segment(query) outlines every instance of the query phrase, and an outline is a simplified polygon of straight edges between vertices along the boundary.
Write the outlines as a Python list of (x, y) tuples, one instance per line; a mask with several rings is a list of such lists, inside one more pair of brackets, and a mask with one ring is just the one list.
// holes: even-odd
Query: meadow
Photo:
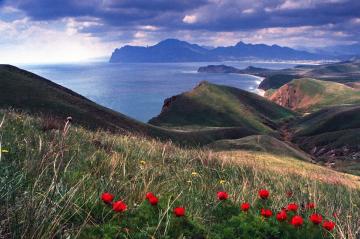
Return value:
[[(279, 234), (280, 230), (274, 215), (268, 220), (262, 217), (258, 208), (259, 201), (258, 190), (267, 189), (270, 193), (268, 206), (275, 214), (290, 203), (296, 203), (305, 222), (309, 221), (305, 207), (310, 201), (316, 204), (316, 212), (337, 223), (335, 229), (323, 237), (356, 239), (360, 228), (360, 194), (359, 177), (348, 175), (282, 155), (274, 155), (249, 151), (215, 152), (207, 149), (193, 148), (181, 148), (171, 142), (162, 142), (139, 135), (117, 135), (104, 131), (92, 131), (64, 122), (54, 122), (50, 119), (31, 117), (25, 114), (7, 110), (0, 113), (0, 140), (1, 144), (0, 173), (0, 234), (2, 238), (225, 238), (227, 225), (233, 230), (231, 225), (247, 225), (247, 229), (268, 232), (276, 236), (270, 237), (253, 234), (253, 238), (287, 238)], [(127, 204), (127, 210), (123, 213), (115, 213), (100, 198), (104, 192), (109, 192)], [(156, 214), (144, 199), (147, 192), (152, 192), (160, 199)], [(249, 210), (251, 217), (243, 219), (239, 205), (247, 201), (251, 206)], [(185, 218), (181, 219), (173, 215), (173, 208), (182, 206), (186, 208)], [(224, 205), (216, 196), (219, 191), (228, 192), (228, 199)], [(300, 229), (288, 229), (299, 238), (303, 238), (303, 234), (296, 234)], [(226, 207), (221, 211), (215, 211), (222, 207)]]

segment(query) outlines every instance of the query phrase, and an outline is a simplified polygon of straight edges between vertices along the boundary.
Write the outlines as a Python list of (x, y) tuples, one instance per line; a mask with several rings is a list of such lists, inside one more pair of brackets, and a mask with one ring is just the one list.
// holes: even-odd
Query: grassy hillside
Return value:
[(304, 112), (317, 110), (327, 106), (353, 104), (360, 104), (360, 90), (339, 83), (306, 78), (294, 80), (286, 84), (281, 87), (269, 97), (269, 99), (285, 107), (298, 111)]
[(222, 127), (243, 127), (260, 132), (267, 133), (272, 131), (277, 127), (277, 123), (283, 120), (293, 117), (295, 113), (271, 102), (258, 95), (242, 90), (236, 88), (212, 84), (207, 82), (203, 82), (191, 91), (173, 97), (167, 100), (160, 115), (150, 120), (149, 123), (161, 126), (199, 126)]
[(9, 65), (0, 65), (0, 83), (1, 87), (0, 102), (0, 109), (5, 109), (10, 108), (27, 112), (37, 115), (42, 115), (47, 123), (44, 128), (60, 128), (68, 116), (73, 117), (73, 124), (79, 125), (91, 129), (103, 129), (118, 133), (135, 133), (165, 140), (172, 140), (178, 143), (188, 145), (203, 145), (221, 139), (232, 139), (254, 134), (253, 130), (242, 127), (233, 127), (217, 129), (199, 129), (191, 131), (174, 130), (164, 129), (143, 123), (128, 117), (122, 114), (99, 105), (70, 90), (32, 73)]
[(328, 107), (313, 113), (302, 118), (297, 120), (293, 125), (295, 132), (295, 136), (309, 136), (322, 133), (343, 130), (351, 129), (360, 128), (360, 105), (349, 105), (347, 106), (342, 106)]
[(0, 108), (12, 108), (24, 110), (33, 113), (45, 114), (52, 115), (60, 120), (65, 120), (68, 116), (72, 116), (75, 123), (92, 129), (99, 128), (107, 129), (112, 131), (121, 132), (128, 130), (145, 134), (148, 130), (147, 126), (124, 115), (101, 106), (70, 90), (32, 73), (9, 65), (0, 65), (0, 83), (1, 87), (0, 102)]
[(299, 159), (307, 161), (311, 161), (311, 157), (305, 153), (301, 151), (294, 148), (293, 145), (288, 145), (288, 144), (273, 137), (266, 135), (254, 135), (250, 136), (244, 137), (240, 139), (230, 140), (229, 139), (216, 141), (206, 146), (212, 150), (221, 151), (228, 151), (245, 150), (249, 151), (256, 152), (270, 153), (281, 157), (288, 156)]
[(360, 105), (355, 106), (340, 106), (325, 108), (302, 118), (290, 124), (290, 127), (293, 132), (293, 141), (299, 145), (304, 150), (321, 160), (334, 163), (333, 167), (348, 172), (360, 175), (360, 168), (358, 164), (360, 147)]
[[(214, 153), (210, 151), (181, 149), (171, 144), (129, 135), (114, 135), (101, 131), (95, 132), (72, 126), (64, 130), (42, 130), (42, 120), (11, 112), (0, 112), (0, 119), (4, 119), (0, 125), (1, 152), (0, 165), (0, 238), (60, 238), (65, 237), (76, 238), (183, 238), (180, 234), (174, 234), (179, 223), (189, 229), (192, 225), (203, 231), (208, 238), (226, 238), (216, 219), (212, 215), (212, 211), (219, 203), (216, 198), (216, 191), (225, 190), (231, 195), (229, 199), (238, 208), (239, 204), (247, 200), (254, 208), (258, 198), (257, 193), (260, 188), (270, 189), (271, 207), (275, 212), (291, 201), (302, 205), (310, 201), (316, 204), (316, 210), (325, 217), (336, 221), (335, 238), (354, 239), (359, 228), (360, 208), (359, 177), (344, 174), (319, 166), (288, 157), (248, 151), (238, 151)], [(105, 191), (111, 192), (126, 202), (128, 209), (125, 213), (114, 214), (99, 198), (100, 194)], [(151, 210), (143, 200), (147, 191), (152, 191), (160, 198), (158, 215), (147, 219), (146, 214), (136, 214), (143, 209)], [(172, 216), (172, 207), (186, 205), (186, 216), (183, 221)], [(264, 220), (259, 216), (255, 216), (257, 226), (263, 226), (278, 225), (275, 219)], [(335, 219), (333, 213), (338, 215)]]

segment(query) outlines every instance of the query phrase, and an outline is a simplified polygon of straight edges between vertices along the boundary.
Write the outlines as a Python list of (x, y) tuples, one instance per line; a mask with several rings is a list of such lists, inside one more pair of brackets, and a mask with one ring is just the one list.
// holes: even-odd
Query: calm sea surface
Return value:
[[(70, 89), (100, 104), (117, 111), (144, 122), (160, 113), (164, 99), (182, 92), (190, 90), (203, 80), (215, 83), (233, 86), (250, 91), (256, 92), (260, 79), (249, 75), (229, 74), (219, 74), (197, 73), (198, 67), (210, 64), (222, 64), (220, 63), (195, 62), (197, 63), (139, 63), (127, 64), (119, 63), (120, 64), (110, 63), (59, 64), (47, 65), (21, 65), (21, 67), (44, 77)], [(242, 69), (250, 65), (260, 67), (276, 69), (284, 68), (293, 66), (293, 64), (281, 63), (262, 63), (240, 62), (226, 62), (223, 64), (234, 66)]]

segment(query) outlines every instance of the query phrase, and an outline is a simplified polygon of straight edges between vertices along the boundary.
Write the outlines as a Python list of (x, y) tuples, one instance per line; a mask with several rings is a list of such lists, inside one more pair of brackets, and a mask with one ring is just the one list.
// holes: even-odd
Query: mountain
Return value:
[(240, 42), (234, 46), (212, 48), (206, 47), (202, 47), (196, 44), (191, 44), (187, 42), (174, 39), (167, 39), (155, 45), (147, 47), (137, 46), (131, 46), (127, 45), (118, 49), (115, 49), (111, 56), (110, 61), (111, 63), (120, 62), (187, 62), (210, 61), (238, 60), (245, 59), (271, 59), (294, 60), (300, 60), (321, 59), (321, 56), (304, 51), (300, 51), (287, 47), (283, 47), (276, 45), (271, 46), (263, 44), (248, 44)]
[(296, 115), (292, 111), (282, 107), (256, 94), (232, 87), (217, 85), (206, 82), (202, 82), (191, 91), (175, 96), (165, 100), (162, 111), (160, 115), (150, 120), (149, 123), (160, 126), (176, 126), (229, 127), (244, 127), (257, 132), (267, 133), (272, 132), (278, 127), (278, 123), (283, 120), (288, 119)]
[(201, 61), (205, 61), (209, 60), (208, 49), (201, 47), (195, 44), (191, 44), (184, 41), (180, 41), (175, 39), (166, 39), (153, 46), (148, 47), (132, 46), (125, 46), (119, 49), (115, 49), (110, 59), (110, 62), (172, 62)]
[(348, 86), (340, 83), (306, 78), (302, 78), (300, 79), (296, 79), (282, 86), (268, 97), (270, 100), (282, 106), (298, 111), (305, 112), (312, 111), (323, 108), (327, 106), (346, 104), (360, 104), (360, 90)]
[(224, 47), (218, 47), (214, 49), (210, 52), (210, 55), (216, 57), (221, 61), (226, 60), (235, 60), (243, 58), (247, 58), (252, 59), (250, 58), (261, 59), (273, 59), (294, 60), (315, 59), (319, 59), (320, 56), (304, 51), (300, 51), (287, 47), (283, 47), (276, 45), (271, 45), (271, 46), (263, 44), (247, 44), (241, 41), (234, 46)]

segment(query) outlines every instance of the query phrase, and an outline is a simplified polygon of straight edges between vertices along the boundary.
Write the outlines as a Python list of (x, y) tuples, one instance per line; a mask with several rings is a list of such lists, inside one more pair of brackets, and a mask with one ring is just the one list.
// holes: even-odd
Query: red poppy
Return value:
[(317, 225), (321, 223), (323, 218), (321, 218), (323, 217), (319, 214), (313, 213), (315, 214), (310, 215), (310, 221), (315, 224)]
[(281, 211), (278, 213), (277, 212), (276, 218), (277, 220), (281, 222), (281, 221), (285, 221), (287, 218), (287, 216), (286, 211), (283, 210)]
[(270, 209), (266, 209), (262, 208), (261, 211), (261, 215), (264, 217), (268, 218), (272, 216), (272, 211)]
[(300, 227), (303, 223), (303, 218), (301, 216), (297, 215), (295, 215), (291, 220), (291, 224), (296, 227)]
[(259, 194), (260, 198), (265, 199), (267, 199), (269, 196), (269, 191), (265, 189), (261, 189), (260, 191), (259, 189)]
[(147, 192), (149, 193), (146, 193), (146, 199), (149, 200), (149, 198), (154, 197), (156, 196), (151, 192)]
[(336, 224), (332, 221), (324, 221), (322, 227), (323, 225), (323, 228), (329, 231), (332, 231), (334, 229), (335, 225)]
[(126, 211), (127, 207), (127, 206), (124, 202), (120, 201), (117, 201), (113, 203), (113, 210), (116, 212), (122, 212)]
[(289, 205), (288, 203), (287, 210), (290, 211), (296, 212), (298, 208), (298, 205), (295, 203), (290, 203)]
[(311, 202), (309, 202), (306, 206), (307, 209), (314, 209), (315, 207), (315, 203)]
[(219, 200), (225, 200), (229, 197), (228, 196), (227, 192), (223, 191), (221, 191), (217, 193), (217, 196)]
[(245, 212), (249, 210), (250, 208), (250, 204), (248, 203), (242, 203), (241, 206), (241, 210)]
[(150, 204), (154, 206), (157, 205), (158, 201), (158, 198), (155, 196), (151, 197), (148, 199), (148, 200)]
[(114, 195), (110, 193), (106, 192), (102, 194), (101, 197), (102, 201), (107, 204), (109, 204), (113, 201), (114, 197)]
[(174, 208), (174, 213), (176, 217), (183, 217), (185, 214), (185, 208), (183, 207), (178, 207)]

